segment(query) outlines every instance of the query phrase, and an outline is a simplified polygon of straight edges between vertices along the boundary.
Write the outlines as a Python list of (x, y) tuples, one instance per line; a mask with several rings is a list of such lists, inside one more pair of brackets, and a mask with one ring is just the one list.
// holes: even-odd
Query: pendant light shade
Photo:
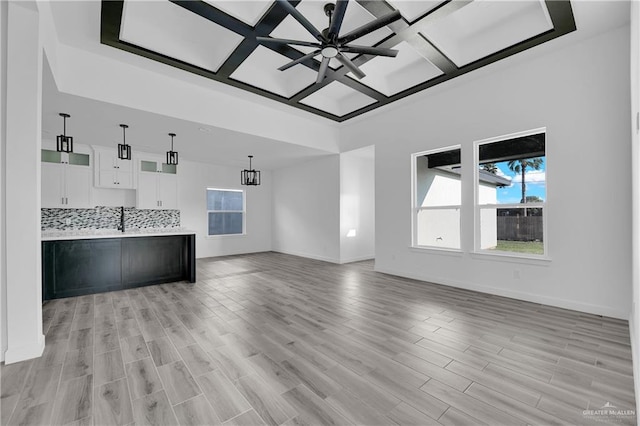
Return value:
[(70, 117), (70, 115), (65, 113), (58, 114), (63, 118), (63, 131), (62, 135), (57, 135), (56, 146), (56, 150), (59, 152), (65, 152), (69, 153), (73, 152), (73, 138), (66, 135), (66, 118)]
[(125, 132), (128, 127), (128, 125), (124, 124), (120, 124), (120, 126), (123, 130), (123, 143), (119, 144), (118, 145), (118, 158), (124, 160), (131, 160), (131, 146), (127, 144), (126, 143), (126, 137)]
[(166, 163), (170, 165), (178, 165), (178, 153), (177, 151), (173, 151), (173, 138), (177, 135), (174, 133), (170, 133), (168, 134), (171, 138), (171, 150), (166, 152)]
[(249, 169), (244, 169), (241, 173), (241, 185), (255, 186), (260, 185), (261, 178), (260, 173), (262, 172), (252, 169), (252, 160), (253, 156), (249, 154)]

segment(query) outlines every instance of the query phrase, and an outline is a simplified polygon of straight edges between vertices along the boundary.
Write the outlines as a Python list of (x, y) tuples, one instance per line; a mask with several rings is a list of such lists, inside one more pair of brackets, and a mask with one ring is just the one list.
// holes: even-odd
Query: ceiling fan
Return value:
[(313, 42), (266, 37), (256, 37), (258, 42), (300, 46), (315, 47), (314, 51), (288, 63), (278, 68), (281, 72), (321, 53), (322, 59), (315, 83), (321, 83), (325, 76), (331, 59), (335, 58), (359, 79), (365, 77), (365, 73), (360, 70), (344, 53), (350, 53), (392, 57), (396, 56), (399, 51), (385, 48), (355, 45), (349, 43), (359, 38), (400, 19), (401, 15), (398, 10), (376, 19), (342, 36), (339, 33), (349, 0), (337, 0), (335, 4), (331, 3), (324, 4), (324, 11), (329, 19), (329, 27), (320, 31), (293, 6), (286, 0), (276, 0), (279, 4), (311, 34), (319, 41)]

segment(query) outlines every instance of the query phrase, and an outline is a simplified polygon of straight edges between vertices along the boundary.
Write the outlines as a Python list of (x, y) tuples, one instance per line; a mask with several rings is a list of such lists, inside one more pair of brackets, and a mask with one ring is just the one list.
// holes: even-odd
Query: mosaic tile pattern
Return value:
[[(120, 223), (120, 207), (98, 206), (90, 209), (77, 209), (45, 208), (41, 209), (41, 230), (68, 230), (91, 229), (117, 229)], [(125, 208), (125, 229), (168, 228), (180, 227), (180, 210), (155, 210), (147, 209)]]
[(147, 209), (125, 208), (125, 229), (132, 229), (157, 228), (167, 228), (180, 227), (180, 210), (155, 210)]

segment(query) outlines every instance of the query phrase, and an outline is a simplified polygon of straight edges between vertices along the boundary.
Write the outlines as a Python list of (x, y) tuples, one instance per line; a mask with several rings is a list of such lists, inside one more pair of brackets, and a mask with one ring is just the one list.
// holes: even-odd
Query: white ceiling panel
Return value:
[[(291, 16), (287, 16), (270, 34), (271, 37), (308, 41), (313, 42), (317, 41), (302, 25)], [(353, 30), (363, 25), (377, 19), (355, 1), (350, 1), (348, 5), (340, 32), (340, 35), (344, 35)], [(325, 15), (323, 7), (326, 1), (310, 0), (302, 0), (296, 7), (320, 32), (329, 26), (329, 21), (327, 16)], [(352, 42), (352, 44), (359, 45), (372, 46), (392, 34), (391, 30), (385, 26)], [(310, 53), (315, 49), (301, 46), (291, 46), (304, 53)], [(336, 60), (331, 59), (330, 66), (335, 69), (342, 65)], [(352, 58), (358, 55), (350, 54), (345, 55)]]
[(168, 1), (125, 1), (121, 26), (120, 39), (127, 42), (208, 70), (216, 72), (222, 64), (242, 41), (243, 37), (233, 32)]
[(279, 71), (278, 68), (286, 63), (290, 62), (290, 59), (271, 50), (260, 45), (231, 75), (232, 78), (288, 98), (311, 84), (315, 81), (317, 73), (305, 66), (299, 64), (284, 71)]
[[(359, 67), (367, 76), (359, 81), (382, 93), (387, 96), (391, 96), (413, 86), (429, 80), (443, 74), (443, 72), (426, 58), (421, 55), (406, 42), (403, 42), (393, 48), (399, 51), (397, 57), (393, 58), (378, 56)], [(347, 74), (355, 79), (352, 73)]]
[(412, 0), (386, 0), (390, 5), (401, 12), (402, 16), (411, 23), (444, 2), (441, 0), (424, 0), (420, 1)]
[(328, 112), (337, 116), (342, 116), (361, 108), (376, 102), (374, 99), (337, 81), (334, 81), (301, 100), (300, 103)]
[(273, 3), (273, 1), (262, 0), (260, 1), (230, 0), (204, 0), (205, 2), (234, 17), (244, 22), (249, 25), (255, 26)]
[(453, 13), (432, 23), (425, 29), (420, 32), (458, 66), (463, 66), (554, 28), (543, 0), (502, 1), (486, 0), (476, 0)]

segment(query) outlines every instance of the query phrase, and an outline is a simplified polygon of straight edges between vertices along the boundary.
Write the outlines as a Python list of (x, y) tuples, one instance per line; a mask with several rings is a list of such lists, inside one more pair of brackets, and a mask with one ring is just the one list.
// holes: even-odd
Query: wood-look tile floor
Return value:
[(636, 424), (635, 416), (591, 416), (584, 410), (596, 410), (608, 403), (623, 411), (635, 408), (628, 322), (374, 273), (372, 262), (337, 265), (273, 253), (265, 253), (198, 260), (198, 283), (175, 283), (52, 301), (44, 304), (43, 314), (46, 348), (41, 358), (2, 367), (1, 424), (146, 425), (301, 425), (305, 424), (410, 425), (459, 425), (592, 424), (613, 423)]

